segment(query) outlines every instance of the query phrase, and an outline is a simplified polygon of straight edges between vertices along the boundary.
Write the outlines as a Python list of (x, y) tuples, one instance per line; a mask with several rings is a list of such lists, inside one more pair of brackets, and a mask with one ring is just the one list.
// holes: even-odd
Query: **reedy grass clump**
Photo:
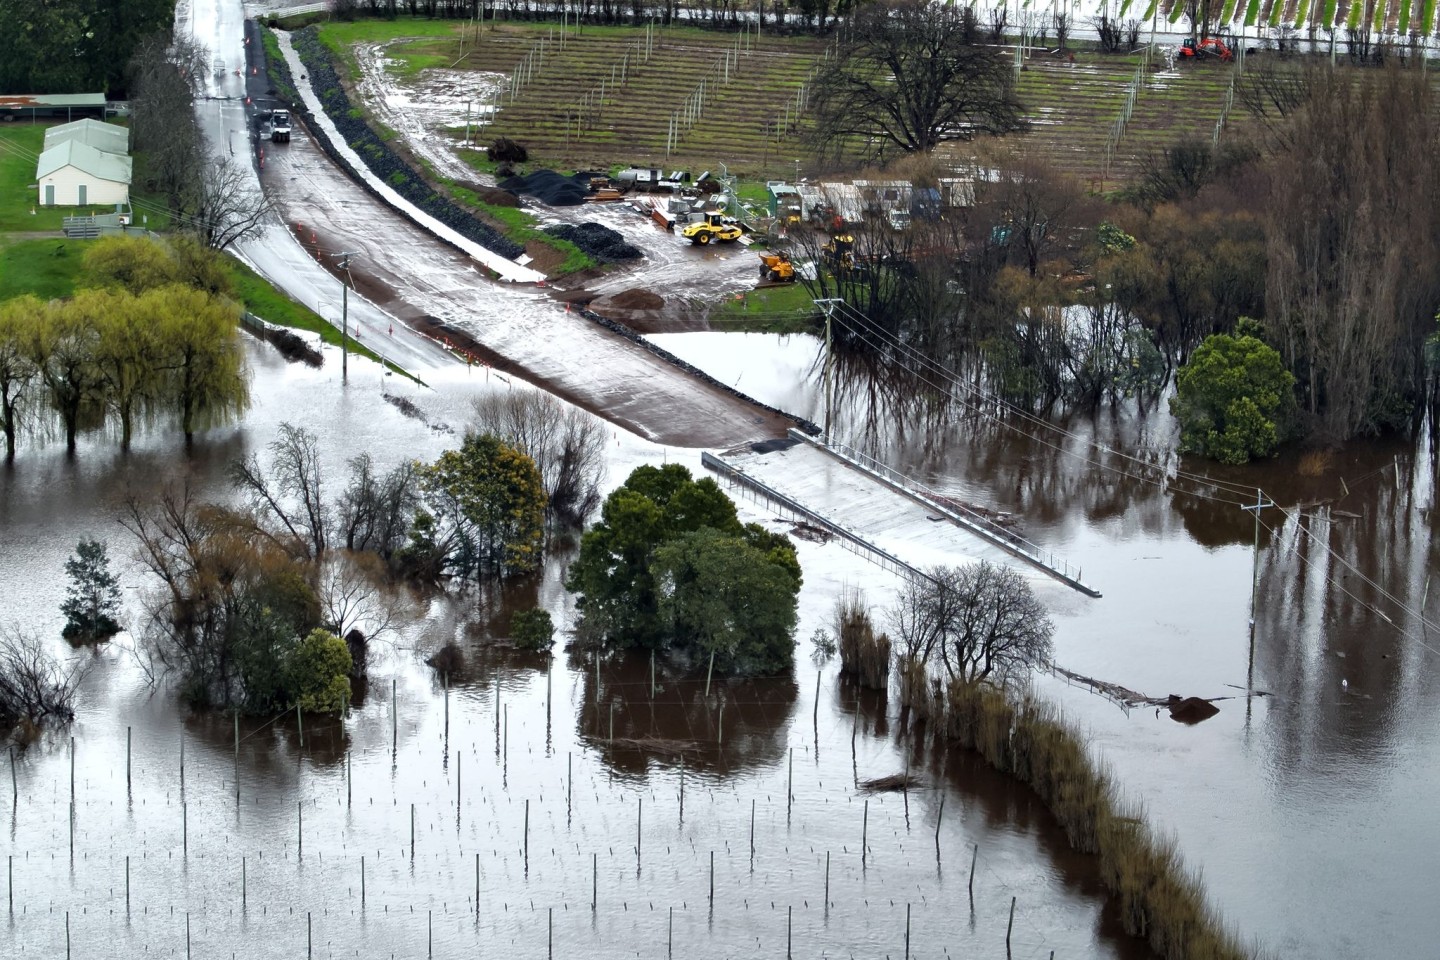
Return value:
[(1199, 880), (1186, 869), (1173, 839), (1155, 837), (1138, 811), (1123, 802), (1112, 779), (1091, 760), (1082, 737), (1053, 707), (1024, 694), (1015, 699), (994, 686), (951, 682), (944, 699), (944, 728), (948, 736), (980, 754), (996, 769), (1010, 774), (1034, 789), (1062, 826), (1075, 849), (1099, 854), (1101, 879), (1117, 902), (1125, 931), (1144, 940), (1165, 960), (1250, 960), (1256, 952), (1245, 948), (1207, 903)]
[(877, 634), (862, 592), (857, 589), (845, 591), (837, 602), (835, 612), (835, 632), (837, 636), (842, 672), (853, 675), (861, 686), (873, 689), (885, 690), (888, 684), (891, 650), (891, 639), (884, 633)]

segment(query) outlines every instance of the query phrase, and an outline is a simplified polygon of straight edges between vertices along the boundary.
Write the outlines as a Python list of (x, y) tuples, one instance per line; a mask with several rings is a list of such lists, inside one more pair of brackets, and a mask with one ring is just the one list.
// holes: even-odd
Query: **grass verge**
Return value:
[(1206, 901), (1201, 884), (1185, 867), (1173, 840), (1155, 837), (1137, 810), (1122, 802), (1113, 781), (1092, 762), (1082, 736), (1051, 706), (1028, 696), (1015, 699), (989, 685), (952, 682), (944, 698), (944, 728), (948, 736), (982, 755), (991, 766), (1030, 786), (1053, 813), (1075, 849), (1099, 855), (1101, 879), (1116, 900), (1124, 930), (1143, 939), (1165, 960), (1248, 960), (1252, 957)]
[[(340, 347), (342, 340), (341, 332), (335, 326), (306, 307), (290, 299), (245, 264), (228, 254), (225, 261), (230, 274), (236, 298), (241, 301), (249, 312), (272, 324), (318, 334), (325, 343)], [(377, 354), (352, 337), (348, 339), (350, 352), (366, 357), (378, 363), (383, 362)], [(384, 364), (418, 383), (418, 379), (386, 359)]]
[(723, 301), (709, 313), (708, 322), (725, 331), (742, 332), (796, 333), (815, 331), (817, 312), (810, 293), (802, 283), (796, 282), (752, 290)]

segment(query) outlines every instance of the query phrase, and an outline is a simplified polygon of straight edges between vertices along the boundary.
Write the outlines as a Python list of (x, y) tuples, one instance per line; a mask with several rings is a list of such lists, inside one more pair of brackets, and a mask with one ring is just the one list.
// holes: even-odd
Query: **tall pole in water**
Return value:
[(345, 272), (342, 281), (342, 381), (348, 380), (348, 292), (351, 281), (349, 273), (350, 259), (360, 254), (353, 252), (343, 252), (333, 255), (339, 260), (338, 267)]
[(1254, 542), (1252, 558), (1252, 586), (1249, 625), (1249, 659), (1247, 671), (1247, 712), (1253, 689), (1253, 675), (1258, 584), (1259, 555), (1258, 550), (1259, 528), (1259, 516), (1262, 509), (1275, 506), (1274, 502), (1265, 500), (1263, 493), (1257, 486), (1257, 502), (1253, 505), (1244, 505), (1240, 509), (1254, 512)]

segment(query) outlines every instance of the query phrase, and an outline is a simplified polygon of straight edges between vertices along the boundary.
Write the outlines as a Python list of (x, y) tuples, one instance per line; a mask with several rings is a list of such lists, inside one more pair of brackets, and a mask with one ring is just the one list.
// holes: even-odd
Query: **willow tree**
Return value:
[(103, 401), (119, 420), (122, 448), (129, 449), (136, 420), (147, 420), (159, 409), (164, 387), (164, 371), (162, 367), (166, 347), (152, 321), (151, 311), (142, 308), (136, 297), (124, 289), (83, 291), (77, 295), (77, 302), (90, 302), (102, 308), (92, 313), (96, 327), (95, 360)]
[(248, 374), (238, 331), (239, 307), (180, 284), (153, 289), (137, 299), (140, 311), (149, 316), (163, 349), (161, 361), (166, 380), (161, 388), (162, 404), (177, 415), (188, 444), (198, 429), (229, 423), (249, 406)]
[(34, 393), (39, 371), (32, 357), (32, 348), (44, 311), (44, 304), (35, 297), (27, 295), (0, 304), (0, 432), (4, 433), (7, 462), (14, 459), (20, 426)]
[(813, 83), (812, 108), (815, 120), (813, 136), (821, 148), (839, 152), (849, 144), (864, 144), (880, 156), (892, 148), (908, 153), (928, 151), (945, 142), (972, 139), (981, 133), (1004, 134), (1022, 126), (1011, 57), (994, 47), (980, 45), (973, 14), (958, 5), (929, 4), (919, 0), (896, 0), (865, 5), (856, 12), (853, 26), (837, 55), (828, 60)]
[(67, 450), (74, 452), (81, 422), (99, 421), (103, 408), (103, 378), (96, 362), (99, 324), (105, 310), (103, 298), (88, 296), (94, 291), (85, 291), (70, 302), (53, 301), (43, 307), (42, 320), (33, 330), (32, 354), (47, 401), (60, 420), (66, 439)]

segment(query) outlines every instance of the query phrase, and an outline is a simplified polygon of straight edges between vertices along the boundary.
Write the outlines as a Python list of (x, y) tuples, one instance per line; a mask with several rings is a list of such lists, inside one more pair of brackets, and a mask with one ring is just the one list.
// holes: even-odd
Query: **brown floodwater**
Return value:
[[(833, 422), (837, 436), (951, 495), (1019, 518), (1026, 536), (1078, 564), (1104, 597), (1092, 602), (1060, 590), (1045, 593), (1057, 623), (1055, 660), (1069, 670), (1155, 696), (1217, 697), (1218, 716), (1190, 728), (1146, 707), (1127, 711), (1062, 678), (1040, 677), (1035, 684), (1091, 736), (1096, 752), (1160, 829), (1172, 833), (1227, 921), (1277, 955), (1346, 958), (1435, 955), (1440, 919), (1430, 907), (1439, 834), (1433, 812), (1440, 782), (1440, 637), (1418, 615), (1431, 593), (1436, 450), (1427, 429), (1413, 439), (1356, 441), (1318, 458), (1291, 450), (1274, 460), (1233, 469), (1174, 455), (1175, 427), (1163, 404), (1047, 420), (1054, 429), (986, 407), (935, 409), (908, 381), (850, 369), (836, 377)], [(815, 339), (685, 334), (658, 339), (671, 350), (765, 400), (821, 422), (824, 408)], [(1262, 511), (1257, 567), (1253, 511), (1256, 486), (1280, 506)], [(1250, 626), (1252, 568), (1258, 570), (1253, 647)], [(1210, 477), (1208, 485), (1177, 476), (1180, 472)]]
[[(222, 470), (232, 457), (260, 451), (286, 418), (316, 429), (331, 484), (340, 482), (345, 458), (366, 449), (384, 466), (404, 457), (431, 457), (455, 441), (470, 396), (483, 389), (510, 389), (463, 370), (432, 374), (433, 393), (383, 379), (368, 362), (352, 362), (348, 388), (333, 370), (289, 366), (252, 344), (256, 405), (240, 425), (203, 435), (189, 451), (171, 434), (147, 434), (124, 456), (102, 439), (87, 439), (72, 460), (55, 446), (26, 450), (0, 477), (0, 622), (46, 635), (56, 653), (95, 660), (72, 727), (49, 734), (16, 755), (17, 804), (0, 788), (7, 910), (0, 934), (5, 956), (275, 957), (644, 956), (1002, 956), (1013, 903), (1012, 956), (1145, 958), (1105, 907), (1093, 859), (1074, 855), (1036, 798), (971, 758), (921, 735), (886, 697), (850, 688), (832, 662), (816, 668), (802, 640), (794, 674), (764, 679), (707, 678), (699, 666), (661, 662), (630, 656), (595, 661), (588, 652), (559, 650), (548, 659), (488, 647), (510, 609), (540, 605), (568, 627), (574, 610), (562, 587), (565, 550), (536, 578), (481, 596), (411, 597), (408, 626), (375, 646), (371, 681), (348, 720), (303, 719), (264, 717), (235, 724), (230, 716), (186, 711), (170, 689), (148, 687), (126, 635), (95, 651), (71, 651), (58, 637), (64, 561), (81, 535), (107, 538), (123, 581), (130, 626), (147, 587), (116, 520), (127, 494), (188, 481), (202, 497), (227, 497)], [(451, 638), (467, 653), (465, 667), (443, 680), (422, 659)], [(672, 455), (618, 436), (613, 484), (633, 462)], [(908, 769), (920, 781), (906, 793), (865, 793), (856, 783)], [(434, 427), (406, 417), (380, 398), (381, 387), (412, 395)], [(802, 638), (822, 622), (834, 595), (802, 597)], [(840, 549), (805, 545), (802, 560)]]

